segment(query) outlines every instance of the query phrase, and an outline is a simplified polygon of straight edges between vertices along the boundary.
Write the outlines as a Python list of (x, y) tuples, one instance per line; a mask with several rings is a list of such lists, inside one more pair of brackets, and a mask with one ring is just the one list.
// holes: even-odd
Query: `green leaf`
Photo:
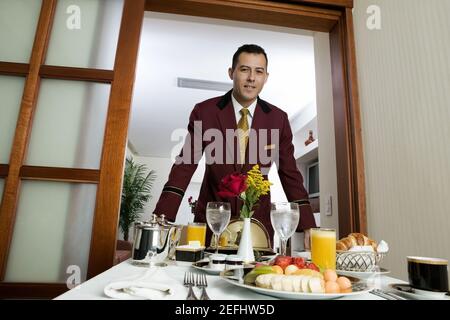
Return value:
[(156, 175), (154, 170), (151, 170), (146, 174), (147, 168), (145, 164), (136, 164), (131, 156), (126, 160), (123, 180), (121, 202), (119, 222), (119, 226), (123, 233), (127, 234), (130, 227), (134, 222), (139, 219), (144, 210), (145, 205), (151, 198), (150, 194)]

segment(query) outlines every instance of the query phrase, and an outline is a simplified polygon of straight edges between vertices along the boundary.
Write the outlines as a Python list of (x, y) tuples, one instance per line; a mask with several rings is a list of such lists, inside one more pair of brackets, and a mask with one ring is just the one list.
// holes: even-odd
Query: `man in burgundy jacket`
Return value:
[[(230, 201), (233, 218), (238, 218), (241, 205), (241, 201), (236, 198), (222, 199), (217, 194), (221, 179), (227, 175), (235, 172), (246, 173), (257, 163), (266, 179), (272, 163), (276, 163), (280, 179), (288, 201), (298, 203), (300, 210), (300, 220), (297, 231), (305, 230), (305, 248), (309, 248), (309, 229), (316, 226), (301, 174), (297, 168), (293, 153), (292, 134), (287, 114), (283, 111), (258, 97), (267, 79), (267, 57), (265, 51), (257, 45), (243, 45), (234, 53), (232, 66), (228, 71), (233, 83), (233, 89), (224, 95), (196, 104), (190, 116), (188, 128), (189, 133), (185, 141), (184, 147), (172, 168), (167, 181), (154, 211), (157, 214), (165, 214), (168, 219), (174, 220), (181, 202), (202, 154), (206, 156), (206, 168), (195, 213), (195, 222), (206, 222), (206, 203), (216, 201)], [(272, 238), (274, 233), (270, 219), (270, 195), (260, 197), (260, 203), (253, 216), (264, 224)], [(251, 129), (244, 160), (239, 149), (239, 135), (235, 134), (239, 121), (246, 115), (248, 125)], [(247, 109), (249, 112), (242, 113), (240, 109)], [(208, 240), (211, 234), (208, 229)]]

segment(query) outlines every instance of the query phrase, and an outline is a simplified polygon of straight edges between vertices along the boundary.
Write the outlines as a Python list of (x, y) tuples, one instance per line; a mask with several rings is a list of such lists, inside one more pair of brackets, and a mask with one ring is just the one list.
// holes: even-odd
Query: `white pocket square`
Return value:
[(269, 144), (271, 145), (266, 145), (264, 148), (264, 150), (270, 150), (275, 149), (275, 144)]

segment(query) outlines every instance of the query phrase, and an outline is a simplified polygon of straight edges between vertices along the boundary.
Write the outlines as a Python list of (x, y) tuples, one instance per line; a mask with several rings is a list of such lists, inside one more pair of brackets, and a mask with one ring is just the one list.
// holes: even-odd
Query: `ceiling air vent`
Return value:
[(202, 80), (187, 78), (182, 78), (178, 77), (177, 80), (177, 86), (183, 88), (199, 89), (206, 90), (220, 91), (224, 92), (228, 91), (232, 89), (232, 83), (213, 81)]

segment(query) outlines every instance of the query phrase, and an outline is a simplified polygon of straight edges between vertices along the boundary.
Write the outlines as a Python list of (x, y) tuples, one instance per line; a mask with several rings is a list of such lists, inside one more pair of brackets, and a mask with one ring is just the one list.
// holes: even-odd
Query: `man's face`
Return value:
[(229, 75), (233, 82), (233, 95), (239, 103), (245, 107), (248, 107), (257, 97), (262, 90), (264, 85), (266, 82), (268, 77), (266, 60), (263, 54), (256, 54), (243, 52), (239, 55), (237, 64), (234, 69), (235, 70), (229, 69)]

